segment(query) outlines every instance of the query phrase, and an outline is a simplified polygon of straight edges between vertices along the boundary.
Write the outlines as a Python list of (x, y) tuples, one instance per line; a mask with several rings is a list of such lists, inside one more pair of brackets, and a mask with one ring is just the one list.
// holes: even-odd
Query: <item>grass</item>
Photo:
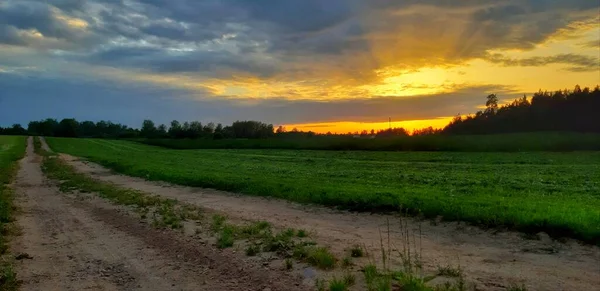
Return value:
[(137, 139), (138, 142), (175, 149), (256, 149), (333, 150), (406, 151), (453, 151), (476, 152), (485, 151), (489, 152), (552, 151), (600, 150), (600, 134), (588, 133), (558, 132), (537, 132), (535, 133), (521, 133), (478, 135), (448, 135), (391, 137), (370, 139), (366, 138), (356, 138), (344, 136), (317, 136), (309, 138), (303, 138), (277, 137), (265, 139), (225, 139), (221, 140), (205, 139)]
[(365, 283), (366, 281), (367, 285), (371, 285), (375, 280), (378, 276), (378, 273), (376, 265), (370, 264), (363, 267), (363, 271), (365, 279)]
[(227, 248), (232, 247), (238, 240), (247, 242), (245, 249), (246, 255), (250, 256), (254, 256), (262, 252), (274, 252), (286, 258), (286, 268), (290, 269), (293, 267), (291, 258), (306, 262), (316, 267), (327, 270), (333, 269), (336, 265), (337, 259), (328, 248), (315, 246), (316, 243), (297, 236), (298, 231), (290, 228), (277, 232), (273, 231), (271, 223), (260, 221), (243, 225), (234, 225), (227, 222), (227, 217), (220, 215), (213, 215), (210, 229), (217, 234), (217, 242), (216, 244), (218, 248)]
[(356, 276), (355, 278), (354, 274), (348, 273), (346, 273), (343, 278), (344, 283), (348, 286), (353, 286), (356, 282)]
[(216, 214), (212, 216), (212, 220), (211, 229), (214, 233), (215, 232), (221, 229), (225, 223), (227, 218), (225, 216), (217, 214)]
[(334, 278), (329, 282), (329, 291), (344, 291), (348, 290), (348, 286), (346, 282), (342, 279)]
[(448, 265), (446, 266), (439, 266), (438, 269), (438, 273), (436, 273), (440, 276), (453, 277), (458, 277), (462, 276), (462, 270), (458, 267), (453, 267)]
[(308, 232), (306, 230), (302, 229), (301, 229), (299, 230), (298, 230), (296, 235), (298, 236), (296, 237), (303, 238), (308, 236)]
[(0, 136), (0, 290), (17, 290), (19, 286), (13, 266), (13, 260), (8, 252), (8, 241), (11, 234), (11, 229), (10, 225), (14, 219), (13, 191), (9, 186), (16, 174), (18, 160), (24, 156), (25, 142), (25, 138), (21, 137), (7, 136)]
[(251, 244), (246, 247), (245, 252), (247, 256), (255, 256), (260, 253), (260, 246), (256, 244)]
[(363, 257), (364, 253), (363, 252), (363, 248), (359, 245), (355, 245), (350, 249), (350, 253), (351, 257), (356, 258)]
[(234, 238), (234, 232), (235, 230), (231, 227), (224, 227), (221, 231), (217, 239), (217, 247), (220, 248), (225, 248), (232, 247), (234, 243), (235, 239)]
[(327, 248), (321, 247), (312, 247), (308, 252), (306, 260), (308, 263), (321, 269), (328, 270), (335, 268), (337, 259), (335, 257)]
[(290, 258), (286, 258), (285, 261), (285, 266), (286, 270), (290, 270), (292, 269), (294, 264), (292, 259)]
[(529, 233), (545, 232), (555, 237), (570, 237), (594, 244), (600, 244), (600, 179), (600, 152), (551, 153), (547, 152), (515, 153), (410, 152), (263, 150), (172, 150), (124, 141), (109, 140), (48, 138), (48, 142), (54, 150), (86, 158), (124, 174), (190, 186), (205, 187), (256, 195), (271, 196), (303, 203), (312, 203), (361, 211), (400, 211), (429, 218), (441, 216), (448, 221), (463, 221), (486, 227), (497, 227), (518, 230)]
[[(381, 261), (383, 268), (379, 269), (376, 265), (372, 263), (364, 266), (362, 270), (365, 278), (366, 289), (372, 291), (378, 291), (391, 290), (394, 285), (394, 290), (427, 291), (467, 291), (467, 285), (461, 269), (448, 266), (439, 266), (436, 273), (426, 276), (423, 269), (423, 265), (421, 261), (423, 251), (420, 244), (420, 237), (417, 241), (417, 236), (421, 236), (420, 231), (418, 233), (410, 231), (406, 220), (401, 219), (400, 230), (401, 237), (397, 242), (397, 249), (393, 249), (389, 243), (386, 250), (384, 243), (384, 237), (387, 233), (387, 239), (389, 242), (391, 232), (388, 220), (386, 233), (380, 233)], [(446, 277), (444, 284), (440, 284), (433, 286), (432, 280), (441, 276)], [(392, 261), (398, 261), (398, 264), (391, 264)]]
[(321, 279), (322, 278), (317, 278), (315, 282), (315, 286), (318, 291), (325, 291), (326, 289), (326, 284), (325, 280)]

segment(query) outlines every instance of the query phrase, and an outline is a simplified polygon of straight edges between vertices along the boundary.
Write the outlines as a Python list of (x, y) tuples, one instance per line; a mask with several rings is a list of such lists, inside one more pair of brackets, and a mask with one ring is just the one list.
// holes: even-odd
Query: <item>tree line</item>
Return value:
[(187, 122), (172, 121), (169, 126), (162, 124), (157, 126), (152, 120), (144, 120), (140, 129), (108, 121), (80, 121), (70, 118), (61, 120), (51, 119), (29, 122), (27, 129), (18, 124), (5, 128), (0, 127), (0, 135), (32, 135), (66, 137), (125, 138), (139, 138), (188, 139), (207, 138), (216, 139), (249, 138), (253, 139), (274, 137), (303, 138), (317, 135), (336, 136), (371, 137), (414, 136), (448, 134), (452, 135), (506, 133), (550, 131), (591, 132), (600, 133), (600, 115), (597, 111), (600, 107), (600, 86), (593, 89), (575, 86), (574, 90), (539, 91), (530, 98), (524, 96), (504, 105), (500, 105), (498, 97), (494, 94), (487, 96), (484, 110), (465, 116), (458, 115), (444, 129), (435, 129), (431, 127), (409, 131), (403, 128), (394, 128), (338, 134), (329, 133), (323, 134), (300, 131), (295, 128), (288, 132), (282, 125), (275, 129), (273, 125), (257, 121), (237, 121), (227, 126), (210, 122), (205, 124), (197, 121)]
[(274, 129), (272, 124), (267, 124), (256, 121), (237, 121), (228, 126), (211, 123), (203, 124), (197, 121), (181, 123), (175, 120), (171, 122), (169, 127), (163, 124), (156, 126), (154, 122), (150, 120), (144, 120), (140, 129), (132, 128), (122, 124), (105, 121), (94, 122), (90, 121), (84, 121), (80, 122), (75, 119), (70, 118), (59, 121), (50, 118), (39, 121), (33, 121), (29, 123), (27, 129), (18, 124), (5, 128), (0, 127), (0, 134), (9, 135), (32, 135), (62, 137), (81, 137), (104, 138), (169, 138), (180, 139), (211, 138), (215, 139), (230, 138), (266, 138), (274, 136)]
[(441, 132), (449, 134), (483, 134), (506, 133), (550, 131), (589, 132), (600, 133), (600, 115), (597, 111), (600, 107), (600, 87), (596, 86), (593, 90), (589, 88), (582, 88), (575, 86), (574, 90), (540, 91), (534, 94), (530, 99), (525, 96), (503, 106), (499, 106), (497, 97), (494, 93), (487, 97), (485, 110), (463, 117), (458, 114)]

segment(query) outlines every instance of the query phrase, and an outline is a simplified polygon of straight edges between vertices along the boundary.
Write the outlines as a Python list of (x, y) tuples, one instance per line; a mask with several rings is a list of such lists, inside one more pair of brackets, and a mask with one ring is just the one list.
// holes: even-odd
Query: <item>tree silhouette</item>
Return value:
[(151, 138), (156, 136), (156, 134), (157, 130), (153, 121), (151, 120), (144, 120), (143, 123), (140, 133), (141, 136), (144, 137)]
[(593, 90), (576, 86), (573, 91), (563, 90), (552, 92), (540, 90), (532, 96), (530, 102), (526, 96), (516, 99), (512, 102), (501, 107), (497, 106), (498, 98), (494, 94), (487, 96), (485, 112), (478, 112), (474, 115), (470, 115), (465, 117), (457, 116), (442, 131), (447, 134), (485, 134), (519, 132), (554, 131), (589, 132), (600, 133), (600, 116), (597, 112), (597, 108), (600, 108), (600, 87), (596, 86)]
[(498, 99), (496, 95), (495, 94), (491, 94), (487, 96), (487, 100), (485, 106), (486, 104), (486, 109), (485, 113), (489, 115), (492, 114), (490, 115), (496, 114), (498, 107)]

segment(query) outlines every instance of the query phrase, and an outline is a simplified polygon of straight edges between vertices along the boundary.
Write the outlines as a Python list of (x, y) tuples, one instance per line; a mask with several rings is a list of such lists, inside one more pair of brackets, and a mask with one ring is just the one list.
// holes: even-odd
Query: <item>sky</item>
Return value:
[(577, 84), (592, 87), (600, 84), (600, 1), (590, 0), (315, 0), (1, 0), (0, 5), (0, 127), (47, 118), (76, 118), (80, 120), (108, 120), (138, 127), (145, 118), (167, 124), (172, 120), (211, 122), (229, 124), (236, 120), (256, 120), (302, 130), (344, 132), (388, 128), (390, 117), (393, 125), (411, 129), (429, 126), (442, 127), (454, 116), (473, 113), (481, 109), (487, 95), (494, 93), (504, 102), (538, 91), (572, 88)]

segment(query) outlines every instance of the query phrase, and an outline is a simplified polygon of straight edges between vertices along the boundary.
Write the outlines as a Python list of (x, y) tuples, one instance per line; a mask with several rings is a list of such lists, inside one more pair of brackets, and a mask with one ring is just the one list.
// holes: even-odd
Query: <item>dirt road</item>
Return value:
[(12, 242), (11, 252), (26, 254), (32, 258), (19, 260), (16, 267), (18, 279), (23, 281), (22, 290), (304, 290), (297, 279), (276, 270), (267, 270), (263, 267), (239, 260), (234, 254), (217, 250), (190, 240), (175, 232), (156, 230), (140, 223), (138, 219), (121, 212), (115, 207), (99, 199), (86, 200), (76, 199), (61, 193), (46, 181), (40, 168), (40, 158), (34, 154), (32, 141), (30, 137), (26, 156), (21, 162), (16, 184), (18, 206), (22, 211), (17, 222), (23, 234)]
[[(478, 228), (454, 223), (443, 223), (435, 225), (429, 222), (422, 222), (404, 218), (403, 220), (414, 233), (419, 234), (416, 241), (421, 244), (423, 258), (426, 269), (433, 270), (438, 266), (459, 264), (469, 280), (476, 283), (478, 290), (503, 290), (512, 285), (525, 283), (529, 290), (600, 290), (600, 247), (582, 245), (574, 241), (559, 243), (541, 233), (538, 240), (524, 239), (518, 233), (485, 231)], [(388, 215), (373, 215), (362, 213), (352, 213), (336, 211), (321, 207), (304, 206), (279, 200), (245, 196), (208, 189), (193, 188), (153, 182), (116, 174), (98, 165), (66, 155), (61, 156), (79, 171), (90, 175), (97, 179), (114, 183), (118, 185), (172, 198), (206, 208), (227, 213), (230, 217), (249, 220), (266, 220), (280, 227), (306, 228), (313, 231), (319, 243), (328, 245), (339, 254), (343, 253), (345, 248), (357, 243), (366, 245), (373, 254), (379, 254), (381, 233), (386, 231), (389, 219), (391, 232), (390, 239), (395, 247), (401, 248), (402, 237), (399, 217)]]

